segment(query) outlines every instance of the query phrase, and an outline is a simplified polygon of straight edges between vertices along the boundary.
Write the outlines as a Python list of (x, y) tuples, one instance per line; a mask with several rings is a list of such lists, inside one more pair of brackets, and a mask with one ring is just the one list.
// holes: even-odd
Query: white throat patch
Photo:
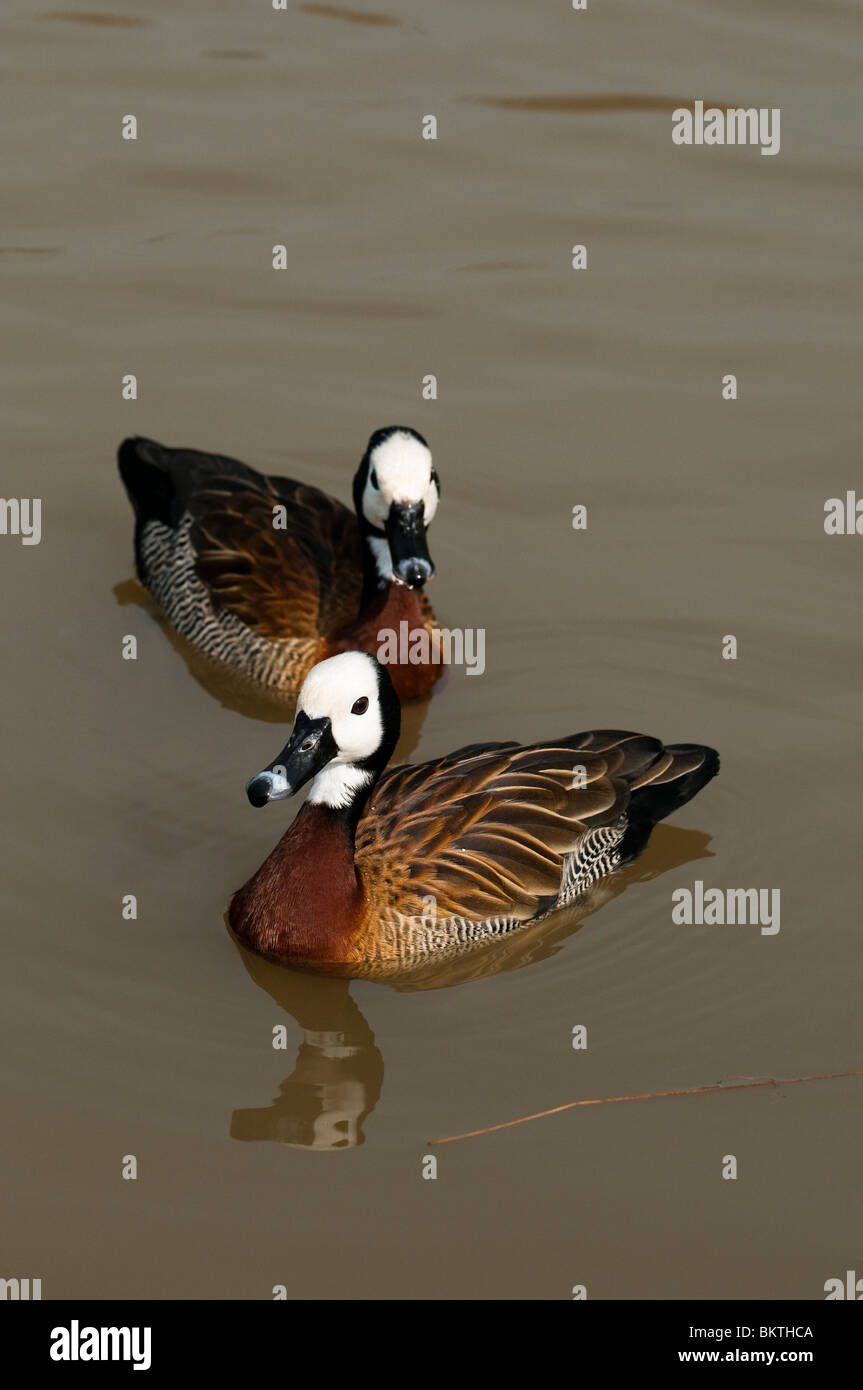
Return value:
[(371, 774), (351, 764), (340, 764), (333, 761), (318, 773), (312, 782), (307, 801), (313, 804), (324, 804), (335, 809), (344, 808), (351, 804), (358, 790), (370, 782)]
[(395, 578), (392, 563), (392, 557), (388, 541), (384, 537), (367, 536), (366, 540), (372, 554), (377, 574), (381, 580), (392, 582)]

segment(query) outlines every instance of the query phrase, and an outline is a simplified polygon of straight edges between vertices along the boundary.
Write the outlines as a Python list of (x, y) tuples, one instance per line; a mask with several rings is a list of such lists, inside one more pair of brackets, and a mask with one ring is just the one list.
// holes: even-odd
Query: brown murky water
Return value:
[[(13, 0), (2, 23), (9, 109), (0, 274), (5, 304), (3, 494), (43, 498), (42, 543), (2, 536), (5, 926), (2, 1183), (4, 1276), (42, 1277), (44, 1296), (269, 1298), (278, 1283), (293, 1297), (564, 1298), (580, 1283), (592, 1298), (823, 1297), (824, 1280), (860, 1266), (860, 1078), (574, 1110), (432, 1150), (428, 1142), (582, 1099), (859, 1068), (860, 572), (863, 539), (824, 535), (824, 500), (860, 486), (859, 70), (863, 17), (854, 4), (626, 0), (577, 15), (561, 3), (293, 5), (286, 14), (223, 0), (45, 9)], [(251, 812), (243, 782), (278, 750), (272, 714), (197, 679), (131, 584), (131, 514), (112, 461), (118, 440), (131, 431), (232, 454), (349, 496), (350, 477), (370, 430), (399, 420), (428, 434), (443, 481), (432, 596), (442, 622), (487, 629), (487, 674), (452, 672), (406, 733), (419, 758), (483, 737), (531, 739), (594, 726), (628, 727), (721, 749), (722, 776), (656, 834), (646, 855), (582, 915), (485, 962), (401, 987), (306, 978), (241, 955), (224, 928), (226, 900), (276, 841), (293, 807)], [(695, 98), (782, 109), (781, 152), (673, 146), (670, 107)], [(782, 929), (674, 925), (670, 894), (700, 878), (709, 886), (780, 889)], [(570, 270), (572, 244), (589, 246), (589, 270)], [(269, 268), (275, 242), (289, 246), (289, 271)], [(120, 400), (123, 374), (138, 375), (139, 401)], [(139, 636), (138, 662), (120, 659), (125, 633)], [(738, 375), (739, 400), (721, 400), (723, 374)], [(124, 114), (138, 116), (138, 142), (120, 140)], [(425, 113), (439, 118), (438, 142), (419, 138)], [(420, 399), (424, 374), (438, 375), (439, 399)], [(120, 916), (127, 893), (138, 896), (138, 921)], [(127, 1154), (138, 1157), (138, 1182), (120, 1177)], [(586, 532), (570, 526), (577, 503), (589, 507)], [(574, 1025), (587, 1026), (588, 1050), (572, 1050)], [(426, 1153), (438, 1156), (437, 1181), (421, 1177)], [(726, 634), (739, 640), (738, 660), (721, 659)], [(727, 1154), (738, 1158), (738, 1180), (721, 1178)]]

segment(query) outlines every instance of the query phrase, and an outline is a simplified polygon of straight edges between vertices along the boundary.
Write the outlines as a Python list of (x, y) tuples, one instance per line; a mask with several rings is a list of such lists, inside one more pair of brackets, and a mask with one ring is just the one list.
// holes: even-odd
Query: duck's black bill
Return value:
[(247, 784), (246, 793), (251, 804), (259, 808), (275, 800), (285, 799), (293, 795), (308, 782), (334, 757), (338, 750), (332, 734), (330, 720), (326, 718), (312, 720), (302, 711), (297, 717), (290, 739), (278, 757)]
[(392, 503), (386, 525), (386, 535), (390, 550), (393, 572), (400, 581), (411, 589), (421, 588), (434, 574), (435, 568), (428, 551), (424, 516), (424, 502), (414, 504)]

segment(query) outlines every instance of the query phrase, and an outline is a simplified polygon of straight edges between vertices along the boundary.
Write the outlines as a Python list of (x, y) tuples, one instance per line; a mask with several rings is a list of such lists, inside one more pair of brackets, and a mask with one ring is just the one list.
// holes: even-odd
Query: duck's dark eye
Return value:
[(367, 697), (361, 697), (356, 700), (352, 706), (351, 712), (356, 715), (361, 715), (365, 713), (369, 705), (369, 701)]
[(378, 481), (376, 471), (372, 469), (369, 476), (369, 480), (371, 485), (374, 489), (378, 489)]

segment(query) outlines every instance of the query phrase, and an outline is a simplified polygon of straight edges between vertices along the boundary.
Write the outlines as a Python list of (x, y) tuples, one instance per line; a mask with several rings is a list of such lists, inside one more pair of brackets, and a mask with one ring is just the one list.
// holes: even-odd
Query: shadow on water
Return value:
[[(221, 664), (209, 660), (175, 631), (156, 602), (137, 580), (129, 579), (114, 585), (113, 593), (119, 606), (135, 605), (160, 628), (169, 642), (180, 655), (193, 679), (224, 708), (254, 720), (271, 723), (292, 724), (296, 708), (296, 692), (280, 699), (270, 698), (256, 686)], [(417, 747), (431, 696), (403, 703), (401, 733), (394, 755), (394, 763), (407, 760)], [(445, 687), (447, 672), (437, 686), (438, 692)]]
[[(321, 1152), (351, 1148), (364, 1142), (363, 1126), (381, 1094), (385, 1064), (368, 1023), (349, 993), (349, 979), (303, 972), (256, 956), (234, 941), (250, 978), (299, 1024), (304, 1033), (293, 1071), (270, 1106), (233, 1111), (230, 1136), (245, 1141), (270, 1141)], [(709, 836), (703, 832), (659, 825), (640, 859), (618, 874), (601, 881), (575, 903), (537, 926), (503, 940), (475, 946), (463, 954), (394, 975), (371, 977), (401, 992), (453, 987), (532, 965), (557, 953), (588, 917), (635, 883), (649, 881), (686, 864), (711, 856)]]
[(135, 605), (162, 630), (166, 638), (183, 659), (191, 676), (213, 698), (223, 707), (252, 719), (275, 723), (292, 723), (295, 711), (295, 693), (284, 699), (269, 698), (250, 682), (219, 663), (210, 661), (179, 635), (166, 618), (158, 604), (137, 580), (129, 579), (115, 585), (113, 593), (120, 606)]

